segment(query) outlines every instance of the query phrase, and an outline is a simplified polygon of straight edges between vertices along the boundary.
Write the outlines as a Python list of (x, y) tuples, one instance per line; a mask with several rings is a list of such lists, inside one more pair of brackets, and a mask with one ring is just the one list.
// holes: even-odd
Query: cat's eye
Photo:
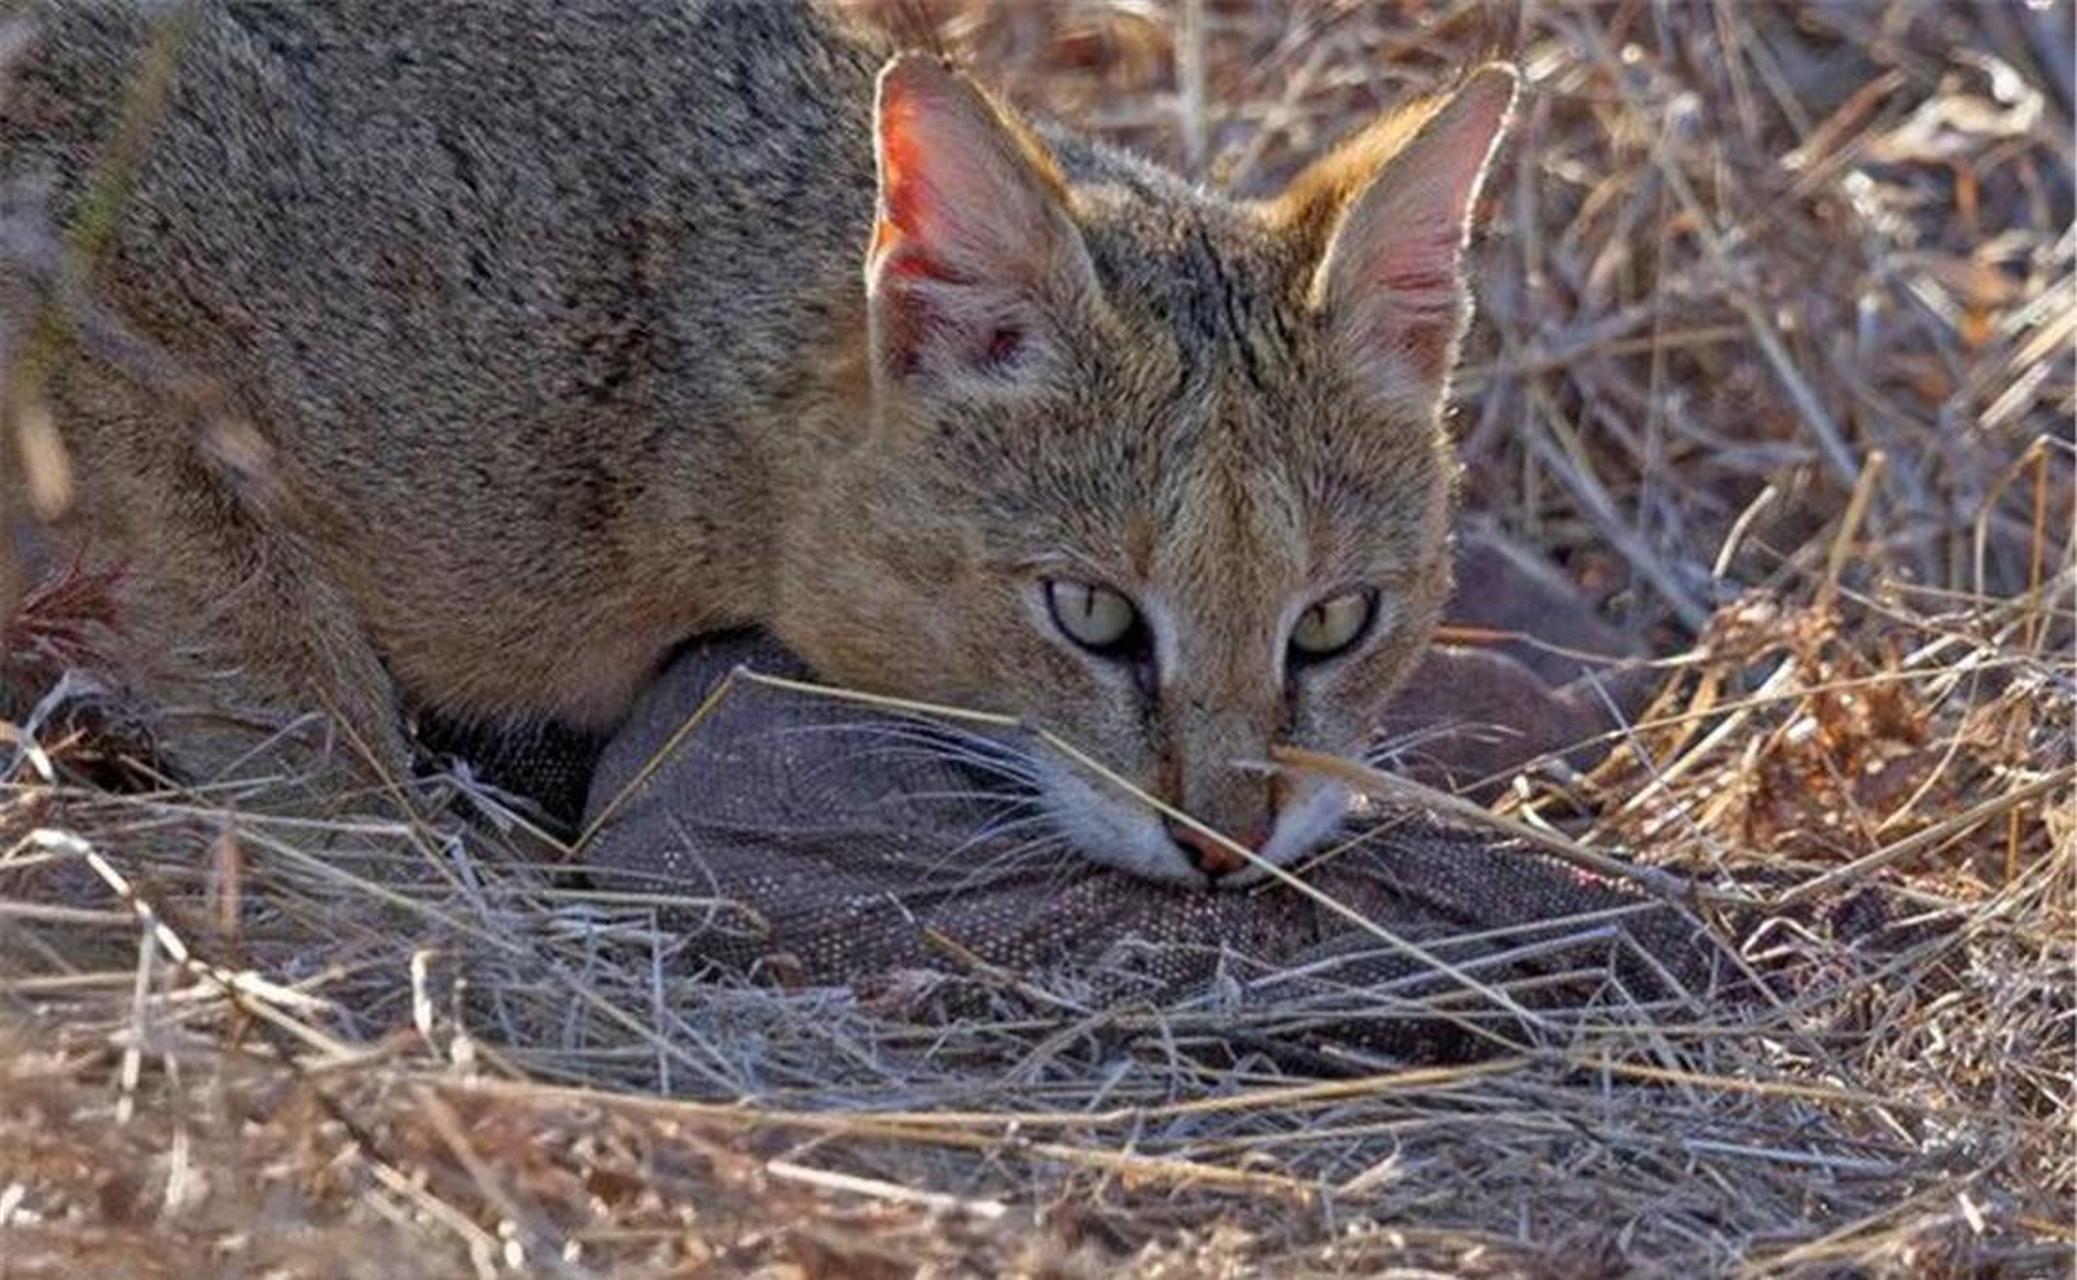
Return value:
[(1356, 590), (1314, 603), (1301, 614), (1291, 633), (1290, 645), (1294, 658), (1300, 661), (1315, 662), (1336, 656), (1353, 646), (1367, 632), (1376, 610), (1376, 594), (1367, 590)]
[(1108, 655), (1125, 647), (1141, 632), (1139, 612), (1124, 595), (1110, 588), (1095, 584), (1062, 579), (1046, 581), (1045, 590), (1048, 606), (1055, 625), (1073, 642), (1093, 652)]

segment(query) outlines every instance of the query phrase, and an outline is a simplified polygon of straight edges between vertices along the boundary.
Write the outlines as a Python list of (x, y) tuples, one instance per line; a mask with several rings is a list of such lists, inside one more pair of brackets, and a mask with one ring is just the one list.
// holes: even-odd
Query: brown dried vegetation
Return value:
[[(1749, 948), (1812, 975), (1791, 999), (1704, 1026), (1632, 1020), (1516, 1059), (1424, 1070), (1354, 1055), (1316, 1075), (1243, 1051), (1218, 1060), (1185, 1009), (1092, 1010), (1006, 974), (975, 974), (993, 1017), (922, 1026), (887, 995), (671, 979), (640, 907), (591, 899), (463, 817), (488, 801), (464, 777), (435, 780), (406, 812), (373, 795), (322, 823), (269, 815), (300, 788), (290, 775), (210, 792), (98, 788), (78, 770), (103, 747), (30, 716), (14, 735), (0, 846), (0, 1276), (909, 1275), (1540, 1275), (2051, 1276), (2071, 1267), (2077, 752), (2073, 752), (2072, 342), (2077, 333), (2068, 3), (1349, 3), (865, 0), (858, 7), (962, 50), (1017, 100), (1257, 193), (1370, 111), (1487, 53), (1518, 58), (1531, 86), (1481, 254), (1481, 306), (1459, 416), (1473, 510), (1552, 554), (1662, 653), (1663, 692), (1584, 777), (1556, 764), (1518, 780), (1501, 808), (1591, 849), (1618, 848), (1775, 906), (1822, 904), (1815, 926), (1783, 913)], [(77, 579), (32, 593), (12, 652), (59, 668), (90, 656), (97, 590)], [(1910, 908), (1872, 951), (1835, 926), (1874, 890)]]

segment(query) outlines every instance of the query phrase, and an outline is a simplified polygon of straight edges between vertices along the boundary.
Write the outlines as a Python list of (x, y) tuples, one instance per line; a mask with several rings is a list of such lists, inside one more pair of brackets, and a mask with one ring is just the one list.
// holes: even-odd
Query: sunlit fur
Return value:
[[(833, 460), (790, 524), (782, 551), (781, 634), (831, 678), (1021, 715), (1066, 737), (1154, 796), (1244, 838), (1275, 821), (1262, 855), (1288, 863), (1333, 831), (1346, 798), (1336, 789), (1286, 779), (1263, 767), (1274, 740), (1345, 753), (1361, 749), (1378, 709), (1422, 649), (1448, 588), (1447, 533), (1454, 462), (1440, 418), (1445, 378), (1468, 309), (1456, 259), (1464, 211), (1444, 229), (1448, 297), (1417, 296), (1409, 312), (1336, 314), (1323, 299), (1361, 286), (1318, 278), (1336, 242), (1391, 240), (1393, 227), (1334, 225), (1319, 203), (1358, 200), (1393, 163), (1371, 135), (1354, 143), (1364, 165), (1337, 154), (1281, 203), (1255, 205), (1207, 193), (1151, 166), (1057, 132), (1044, 135), (1053, 159), (1013, 200), (1061, 199), (1058, 231), (1023, 209), (1000, 275), (1042, 283), (998, 290), (964, 270), (948, 307), (985, 307), (986, 322), (1022, 325), (1020, 350), (1007, 366), (966, 367), (959, 311), (944, 319), (951, 336), (901, 362), (879, 350), (870, 438)], [(1057, 824), (1084, 853), (1155, 878), (1200, 879), (1151, 810), (1065, 761), (1042, 761), (1040, 787)], [(1154, 629), (1160, 681), (1150, 698), (1125, 667), (1083, 651), (1049, 624), (1033, 586), (1049, 576), (1111, 585), (1132, 598)], [(1353, 652), (1298, 669), (1285, 661), (1289, 630), (1307, 606), (1359, 585), (1380, 591), (1379, 619)], [(1513, 82), (1508, 76), (1487, 119), (1422, 159), (1474, 188)], [(1404, 343), (1381, 351), (1361, 342), (1404, 319)], [(950, 112), (992, 103), (943, 86)], [(1402, 121), (1386, 130), (1402, 147), (1421, 133)], [(973, 178), (1005, 200), (1000, 175)], [(1407, 117), (1425, 125), (1438, 115), (1429, 103)], [(960, 130), (947, 127), (936, 145), (960, 145)]]
[[(160, 695), (334, 710), (388, 767), (408, 764), (403, 708), (501, 724), (554, 718), (607, 730), (687, 636), (748, 625), (774, 630), (832, 682), (1010, 713), (1058, 732), (1155, 796), (1241, 837), (1281, 814), (1265, 852), (1288, 860), (1332, 826), (1338, 805), (1261, 769), (1273, 741), (1350, 751), (1423, 646), (1445, 593), (1452, 459), (1438, 415), (1467, 307), (1458, 257), (1471, 199), (1513, 95), (1513, 75), (1493, 67), (1359, 135), (1269, 202), (1232, 200), (1064, 132), (1026, 124), (963, 76), (859, 34), (807, 5), (754, 0), (503, 0), (467, 7), (196, 3), (182, 7), (182, 53), (92, 273), (94, 297), (249, 430), (257, 469), (226, 453), (185, 401), (69, 345), (56, 351), (44, 389), (76, 468), (80, 545), (123, 562), (131, 676)], [(46, 200), (52, 228), (88, 222), (162, 7), (139, 0), (36, 0), (0, 111), (0, 181)], [(1157, 820), (1106, 783), (1044, 757), (1035, 856), (1074, 847), (1152, 876), (1194, 875)], [(1049, 576), (1122, 590), (1155, 628), (1156, 687), (1060, 636), (1038, 594)], [(1285, 663), (1286, 632), (1310, 603), (1359, 585), (1381, 593), (1381, 622), (1349, 655), (1299, 671)], [(0, 261), (0, 312), (35, 292)], [(185, 653), (206, 691), (164, 669)]]

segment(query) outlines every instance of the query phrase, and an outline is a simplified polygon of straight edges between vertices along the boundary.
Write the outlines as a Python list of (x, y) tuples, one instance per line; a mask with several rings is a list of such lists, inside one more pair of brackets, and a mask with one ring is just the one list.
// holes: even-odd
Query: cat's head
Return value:
[[(877, 105), (878, 207), (864, 268), (871, 360), (869, 432), (857, 450), (834, 462), (785, 540), (778, 631), (831, 681), (1016, 715), (1053, 731), (1141, 788), (1284, 864), (1332, 833), (1347, 801), (1337, 788), (1265, 769), (1272, 742), (1342, 753), (1362, 750), (1385, 700), (1423, 652), (1447, 592), (1453, 456), (1440, 416), (1469, 307), (1462, 256), (1474, 202), (1517, 92), (1512, 70), (1481, 67), (1450, 93), (1404, 107), (1313, 164), (1270, 202), (1231, 201), (1129, 158), (1031, 129), (969, 80), (928, 57), (904, 54), (882, 72)], [(1204, 882), (1238, 863), (1077, 765), (1047, 754), (1038, 766), (1040, 825), (1085, 855), (1155, 878)]]

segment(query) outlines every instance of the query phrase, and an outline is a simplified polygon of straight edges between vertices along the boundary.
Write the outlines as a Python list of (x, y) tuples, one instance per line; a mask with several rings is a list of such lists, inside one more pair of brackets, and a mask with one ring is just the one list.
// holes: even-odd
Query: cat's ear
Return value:
[(1064, 313), (1094, 290), (1094, 274), (1079, 232), (1068, 214), (1066, 185), (1043, 142), (967, 78), (927, 55), (911, 53), (895, 57), (880, 73), (876, 100), (877, 210), (865, 271), (875, 376), (904, 380), (1011, 375), (1045, 355)]
[(1311, 250), (1309, 297), (1348, 368), (1388, 402), (1425, 406), (1441, 393), (1471, 311), (1463, 261), (1479, 191), (1517, 96), (1518, 76), (1504, 64), (1489, 64), (1471, 73), (1456, 90), (1388, 116), (1307, 168), (1268, 209), (1271, 218)]

